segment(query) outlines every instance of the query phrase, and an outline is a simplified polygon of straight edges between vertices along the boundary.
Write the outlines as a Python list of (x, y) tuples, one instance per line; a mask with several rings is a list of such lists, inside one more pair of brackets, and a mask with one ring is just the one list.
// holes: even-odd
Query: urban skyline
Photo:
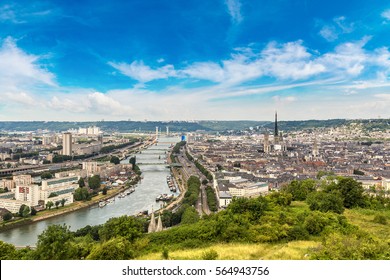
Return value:
[(282, 112), (281, 119), (289, 120), (348, 118), (389, 118), (387, 108), (390, 102), (389, 82), (390, 60), (388, 33), (390, 26), (390, 7), (387, 2), (347, 1), (278, 1), (218, 0), (201, 3), (197, 1), (170, 1), (166, 3), (159, 1), (66, 1), (9, 1), (0, 4), (0, 120), (56, 120), (60, 121), (121, 120), (268, 120), (275, 110)]

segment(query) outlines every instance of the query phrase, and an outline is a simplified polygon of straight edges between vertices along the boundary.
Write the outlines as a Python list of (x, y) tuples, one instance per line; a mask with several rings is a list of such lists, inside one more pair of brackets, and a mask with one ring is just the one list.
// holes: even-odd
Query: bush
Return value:
[(211, 249), (212, 250), (207, 251), (202, 254), (202, 260), (215, 260), (217, 259), (219, 255), (218, 254), (215, 250)]
[(309, 234), (305, 227), (304, 227), (301, 225), (295, 225), (289, 229), (287, 233), (290, 240), (306, 240), (309, 238)]
[(4, 221), (8, 221), (12, 219), (13, 217), (13, 215), (9, 212), (8, 212), (3, 215), (3, 219)]
[(283, 206), (287, 206), (291, 205), (292, 199), (292, 194), (290, 193), (285, 192), (281, 191), (283, 192), (272, 192), (269, 196), (272, 201), (278, 205)]
[(162, 258), (166, 260), (170, 259), (169, 258), (169, 252), (167, 248), (165, 247), (164, 246), (162, 253)]
[(304, 201), (309, 193), (315, 191), (316, 186), (316, 182), (312, 179), (306, 179), (308, 180), (299, 181), (295, 180), (282, 189), (286, 192), (291, 194), (294, 201)]
[(123, 237), (117, 237), (103, 243), (95, 245), (86, 259), (93, 260), (121, 260), (132, 259), (135, 257), (135, 253), (129, 240)]
[(342, 214), (344, 210), (343, 200), (341, 196), (337, 193), (314, 192), (309, 194), (306, 201), (309, 206), (310, 210), (315, 211), (313, 210), (317, 210), (323, 212), (330, 212), (328, 211), (334, 212), (340, 214)]
[(386, 216), (385, 216), (381, 214), (377, 214), (377, 216), (376, 214), (373, 220), (374, 223), (378, 223), (379, 224), (385, 225), (387, 224), (387, 220)]

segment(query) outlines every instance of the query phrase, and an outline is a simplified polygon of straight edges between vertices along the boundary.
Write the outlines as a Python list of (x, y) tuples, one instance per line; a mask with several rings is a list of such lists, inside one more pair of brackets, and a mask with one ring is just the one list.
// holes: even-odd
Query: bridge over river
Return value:
[(164, 165), (168, 167), (182, 167), (182, 164), (178, 163), (170, 163), (172, 164), (157, 162), (149, 163), (145, 163), (141, 162), (136, 164), (139, 165)]

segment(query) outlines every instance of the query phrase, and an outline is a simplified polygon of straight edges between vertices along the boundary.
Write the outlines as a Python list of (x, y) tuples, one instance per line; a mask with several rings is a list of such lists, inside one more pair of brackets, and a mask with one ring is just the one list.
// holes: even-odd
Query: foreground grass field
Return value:
[[(390, 241), (390, 210), (386, 210), (382, 211), (366, 209), (347, 209), (344, 213), (350, 223), (357, 226), (362, 230), (382, 240), (386, 240)], [(387, 220), (387, 224), (381, 224), (374, 221), (375, 216), (379, 214), (385, 216)]]
[[(218, 254), (216, 259), (229, 260), (254, 260), (258, 259), (279, 260), (301, 260), (308, 259), (310, 249), (318, 246), (321, 242), (311, 241), (295, 241), (283, 244), (218, 244), (206, 248), (182, 250), (173, 251), (168, 253), (169, 259), (176, 260), (199, 260), (204, 259), (204, 255), (213, 251), (214, 251)], [(145, 255), (139, 258), (141, 260), (160, 260), (164, 258), (162, 252), (160, 253), (153, 253)]]

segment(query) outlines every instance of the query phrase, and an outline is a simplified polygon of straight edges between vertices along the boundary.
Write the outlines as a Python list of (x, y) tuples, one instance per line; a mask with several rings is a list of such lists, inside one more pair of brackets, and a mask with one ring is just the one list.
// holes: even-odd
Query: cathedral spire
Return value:
[(150, 223), (148, 229), (148, 233), (151, 233), (156, 231), (156, 223), (154, 213), (154, 211), (152, 207), (152, 211)]
[(277, 119), (277, 111), (275, 111), (275, 123), (274, 136), (279, 136), (278, 128)]

